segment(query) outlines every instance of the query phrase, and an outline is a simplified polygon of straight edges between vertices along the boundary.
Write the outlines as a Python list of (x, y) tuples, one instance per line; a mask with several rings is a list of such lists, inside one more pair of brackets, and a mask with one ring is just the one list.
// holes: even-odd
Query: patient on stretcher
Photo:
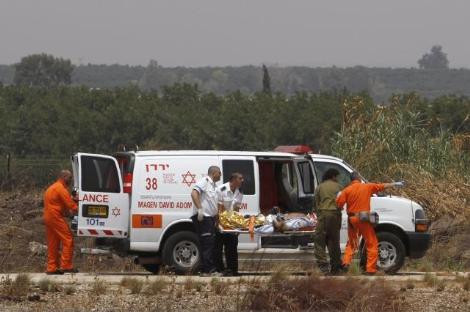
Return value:
[(255, 229), (255, 233), (264, 234), (274, 233), (277, 232), (282, 233), (288, 231), (313, 231), (316, 225), (316, 215), (313, 213), (307, 214), (296, 212), (274, 215), (270, 214), (266, 218), (268, 222), (261, 226)]
[(236, 212), (223, 211), (219, 217), (219, 221), (222, 228), (226, 230), (239, 230), (244, 231), (249, 230), (250, 226), (253, 228), (255, 233), (263, 234), (276, 233), (282, 233), (286, 231), (313, 231), (316, 225), (316, 216), (314, 213), (306, 214), (297, 212), (270, 214), (266, 216), (261, 214), (255, 217), (253, 216), (244, 216)]

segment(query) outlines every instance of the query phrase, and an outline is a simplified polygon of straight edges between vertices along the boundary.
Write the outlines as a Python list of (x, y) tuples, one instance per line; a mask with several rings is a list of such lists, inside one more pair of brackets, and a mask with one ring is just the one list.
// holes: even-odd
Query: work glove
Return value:
[(203, 221), (204, 215), (203, 216), (203, 211), (202, 209), (198, 209), (197, 218), (198, 221), (201, 222)]
[(395, 182), (392, 184), (396, 187), (399, 187), (400, 188), (405, 186), (405, 182), (403, 181), (398, 181), (400, 182)]

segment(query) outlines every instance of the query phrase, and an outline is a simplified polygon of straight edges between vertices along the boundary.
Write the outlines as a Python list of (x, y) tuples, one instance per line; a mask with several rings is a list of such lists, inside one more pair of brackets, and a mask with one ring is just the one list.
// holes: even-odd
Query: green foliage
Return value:
[[(428, 172), (439, 177), (445, 176), (451, 171), (458, 172), (470, 179), (467, 169), (470, 165), (470, 159), (468, 151), (456, 149), (454, 145), (454, 135), (452, 131), (456, 129), (455, 125), (460, 123), (461, 116), (456, 117), (450, 112), (451, 106), (445, 109), (445, 113), (438, 113), (435, 107), (440, 106), (443, 99), (437, 99), (431, 106), (425, 105), (425, 111), (417, 98), (412, 95), (407, 97), (396, 97), (393, 104), (387, 107), (367, 106), (361, 97), (351, 99), (346, 105), (342, 129), (333, 140), (332, 147), (334, 154), (351, 161), (367, 176), (375, 178), (389, 175), (389, 169), (396, 165), (411, 165), (419, 171)], [(459, 125), (460, 130), (467, 127), (468, 118)], [(468, 99), (464, 99), (465, 105), (462, 109), (468, 112), (469, 104)], [(441, 119), (439, 126), (432, 123), (432, 119)], [(441, 124), (454, 124), (444, 129)], [(456, 114), (462, 113), (458, 109)]]
[[(468, 133), (470, 129), (470, 99), (465, 97), (447, 96), (430, 101), (411, 95), (393, 97), (394, 104), (388, 108), (378, 108), (366, 93), (359, 94), (364, 107), (355, 118), (370, 119), (363, 127), (341, 132), (343, 116), (343, 103), (354, 101), (354, 96), (345, 91), (311, 93), (301, 92), (288, 96), (281, 93), (267, 94), (263, 92), (247, 95), (241, 92), (235, 92), (222, 96), (201, 91), (197, 85), (177, 84), (163, 88), (161, 93), (154, 91), (143, 91), (134, 86), (114, 89), (90, 89), (83, 87), (66, 87), (44, 88), (17, 86), (0, 86), (0, 123), (2, 127), (0, 134), (0, 184), (5, 177), (6, 159), (5, 154), (12, 154), (11, 168), (13, 172), (26, 170), (28, 166), (41, 166), (41, 171), (27, 174), (32, 179), (52, 177), (59, 168), (68, 164), (68, 157), (76, 151), (95, 153), (114, 153), (119, 146), (125, 145), (130, 149), (189, 149), (252, 150), (272, 150), (276, 145), (309, 144), (316, 152), (331, 153), (331, 140), (339, 133), (333, 143), (335, 153), (353, 162), (367, 174), (372, 171), (379, 172), (389, 165), (400, 161), (413, 162), (415, 157), (420, 157), (419, 166), (441, 172), (454, 162), (461, 163), (466, 159), (447, 153), (452, 144), (453, 133)], [(360, 156), (365, 151), (378, 156), (376, 162), (361, 162)]]
[(71, 75), (74, 68), (70, 61), (62, 58), (56, 58), (52, 55), (48, 55), (43, 53), (44, 54), (35, 54), (24, 57), (21, 59), (20, 63), (15, 64), (15, 68), (14, 83), (18, 85), (48, 87), (52, 87), (71, 84)]
[[(298, 92), (323, 92), (329, 90), (347, 90), (354, 93), (365, 91), (377, 102), (386, 102), (394, 93), (405, 93), (413, 90), (422, 96), (429, 98), (434, 98), (448, 94), (453, 94), (470, 96), (470, 69), (448, 69), (444, 62), (444, 66), (436, 67), (444, 69), (390, 68), (374, 68), (359, 66), (345, 68), (331, 67), (269, 67), (270, 89), (290, 96)], [(73, 85), (94, 88), (107, 88), (137, 86), (143, 90), (148, 91), (153, 90), (162, 92), (165, 87), (178, 83), (197, 84), (200, 90), (220, 95), (240, 91), (245, 94), (252, 94), (263, 90), (263, 71), (257, 66), (223, 67), (200, 67), (196, 68), (176, 67), (164, 67), (158, 64), (156, 60), (151, 60), (147, 66), (111, 65), (97, 65), (93, 64), (79, 65), (73, 70), (71, 80)], [(0, 84), (7, 85), (13, 84), (14, 66), (0, 65)]]

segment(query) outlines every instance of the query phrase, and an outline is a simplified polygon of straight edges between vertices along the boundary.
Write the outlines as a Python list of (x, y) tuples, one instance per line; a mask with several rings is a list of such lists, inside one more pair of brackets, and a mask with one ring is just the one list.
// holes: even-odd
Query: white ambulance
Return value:
[[(121, 152), (112, 156), (82, 153), (75, 154), (72, 158), (74, 177), (74, 187), (79, 193), (79, 205), (77, 235), (97, 238), (97, 243), (108, 248), (121, 255), (135, 255), (138, 263), (150, 272), (157, 272), (162, 264), (169, 266), (179, 273), (195, 272), (199, 268), (201, 254), (197, 236), (190, 218), (193, 213), (193, 205), (190, 195), (194, 183), (206, 175), (209, 166), (218, 165), (222, 171), (221, 183), (225, 183), (233, 171), (241, 172), (244, 176), (243, 201), (240, 212), (247, 215), (267, 214), (276, 206), (285, 212), (292, 211), (308, 212), (312, 209), (313, 192), (323, 172), (331, 165), (340, 170), (343, 185), (347, 183), (347, 174), (353, 170), (341, 160), (333, 157), (310, 154), (294, 148), (293, 153), (280, 152), (194, 151), (155, 151)], [(378, 232), (380, 247), (379, 267), (388, 272), (395, 272), (402, 266), (405, 256), (416, 257), (422, 256), (427, 249), (429, 238), (425, 228), (424, 212), (419, 205), (409, 200), (393, 197), (377, 197), (372, 200), (372, 205), (381, 217)], [(239, 235), (239, 252), (263, 253), (274, 248), (292, 251), (293, 255), (309, 252), (307, 247), (312, 245), (312, 234), (294, 233), (251, 238), (247, 235)], [(347, 221), (343, 218), (341, 241), (343, 249), (346, 242)]]

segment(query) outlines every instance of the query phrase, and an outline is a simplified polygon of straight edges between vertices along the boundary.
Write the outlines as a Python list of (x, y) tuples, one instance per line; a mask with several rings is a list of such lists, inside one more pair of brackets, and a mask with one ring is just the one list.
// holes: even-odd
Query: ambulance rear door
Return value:
[(296, 168), (298, 183), (298, 204), (304, 212), (311, 212), (313, 208), (313, 204), (315, 181), (314, 170), (312, 165), (308, 158), (302, 157), (297, 157), (294, 161)]
[(128, 236), (129, 228), (129, 194), (123, 192), (123, 184), (117, 160), (113, 156), (81, 153), (77, 153), (72, 157), (72, 161), (74, 177), (74, 188), (78, 191), (79, 197), (78, 225), (77, 232), (77, 236), (119, 238), (124, 238)]
[[(255, 156), (222, 156), (222, 182), (227, 183), (232, 173), (237, 172), (241, 173), (244, 177), (244, 181), (241, 188), (243, 195), (241, 206), (239, 212), (243, 215), (257, 215), (260, 213), (259, 204), (259, 183), (258, 164)], [(238, 249), (243, 250), (257, 250), (260, 245), (260, 238), (258, 235), (254, 235), (253, 239), (248, 235), (240, 235), (239, 238)]]

